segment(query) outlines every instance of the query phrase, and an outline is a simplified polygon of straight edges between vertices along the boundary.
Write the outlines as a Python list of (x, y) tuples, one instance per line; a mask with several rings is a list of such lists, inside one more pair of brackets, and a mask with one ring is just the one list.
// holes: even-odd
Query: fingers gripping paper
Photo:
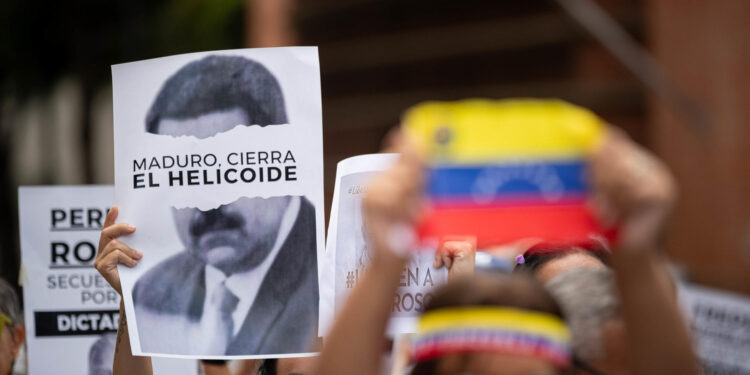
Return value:
[(318, 292), (318, 256), (323, 250), (322, 120), (317, 49), (312, 47), (222, 51), (181, 55), (113, 66), (116, 201), (121, 211), (119, 221), (136, 225), (137, 231), (122, 240), (145, 255), (136, 268), (119, 267), (134, 354), (190, 356), (204, 358), (296, 356), (309, 351), (317, 336)]
[(585, 205), (588, 193), (585, 159), (601, 141), (604, 128), (603, 121), (585, 109), (557, 100), (518, 100), (471, 100), (449, 103), (427, 103), (416, 106), (407, 112), (403, 121), (405, 131), (427, 157), (430, 169), (426, 193), (432, 208), (419, 228), (421, 237), (434, 239), (447, 235), (477, 235), (479, 248), (529, 237), (536, 237), (554, 241), (571, 241), (587, 239), (589, 235), (599, 233), (599, 228)]

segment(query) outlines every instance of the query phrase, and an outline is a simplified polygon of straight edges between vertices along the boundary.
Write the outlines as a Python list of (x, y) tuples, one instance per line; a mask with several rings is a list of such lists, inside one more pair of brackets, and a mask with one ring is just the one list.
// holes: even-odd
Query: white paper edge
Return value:
[(340, 161), (337, 166), (333, 196), (332, 200), (324, 258), (320, 275), (330, 275), (330, 277), (320, 278), (319, 283), (320, 298), (319, 305), (319, 320), (318, 335), (323, 338), (333, 325), (335, 310), (335, 269), (337, 229), (339, 204), (339, 193), (342, 177), (355, 173), (383, 171), (391, 167), (400, 155), (392, 153), (382, 153), (380, 154), (365, 154), (351, 157)]

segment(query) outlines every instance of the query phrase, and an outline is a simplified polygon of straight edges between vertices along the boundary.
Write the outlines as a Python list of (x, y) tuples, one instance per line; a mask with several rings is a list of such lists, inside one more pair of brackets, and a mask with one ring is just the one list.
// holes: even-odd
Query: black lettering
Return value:
[(133, 160), (133, 172), (144, 169), (146, 168), (146, 160), (144, 157), (140, 162), (140, 164), (137, 160)]
[(71, 227), (82, 227), (84, 226), (83, 219), (83, 209), (79, 208), (74, 208), (70, 210), (71, 223)]
[(230, 183), (236, 183), (238, 179), (230, 177), (230, 171), (232, 174), (236, 174), (237, 170), (235, 169), (227, 169), (224, 174), (224, 180)]
[(173, 167), (175, 164), (175, 160), (173, 157), (169, 156), (163, 156), (162, 159), (162, 165), (164, 169), (168, 169)]
[(88, 227), (102, 227), (102, 221), (101, 223), (102, 215), (103, 217), (102, 212), (98, 209), (89, 209), (88, 212)]
[(286, 162), (291, 161), (292, 163), (296, 163), (296, 160), (295, 160), (293, 155), (291, 151), (287, 151), (287, 152), (284, 159), (283, 163), (288, 163)]
[(179, 170), (181, 171), (169, 171), (169, 186), (173, 186), (176, 181), (181, 187), (183, 184), (183, 171)]
[(415, 310), (421, 312), (423, 309), (423, 297), (422, 293), (418, 293), (414, 295), (415, 303)]
[(208, 170), (204, 169), (203, 172), (203, 181), (205, 185), (210, 185), (214, 184), (208, 177)]
[(296, 175), (296, 166), (286, 166), (285, 169), (285, 180), (288, 181), (295, 181), (297, 180)]
[(192, 154), (191, 153), (190, 158), (191, 167), (201, 167), (201, 156), (196, 154)]
[(67, 215), (66, 214), (65, 210), (59, 209), (52, 209), (51, 214), (52, 227), (56, 227), (58, 223), (65, 220)]
[[(256, 175), (255, 171), (251, 168), (246, 168), (241, 171), (240, 176), (243, 182), (249, 183), (254, 181), (256, 177)], [(252, 177), (248, 179), (245, 175), (246, 172), (250, 172), (252, 175)]]
[(135, 174), (133, 175), (134, 179), (134, 189), (145, 188), (145, 177), (143, 173), (139, 173), (141, 174)]
[(412, 269), (408, 267), (407, 271), (408, 271), (407, 283), (408, 287), (412, 285), (412, 281), (413, 281), (415, 286), (419, 284), (418, 280), (419, 272), (419, 268), (416, 268), (416, 273), (412, 273)]
[(153, 177), (153, 173), (151, 172), (149, 172), (149, 187), (159, 187), (159, 184), (154, 182)]
[[(233, 166), (238, 164), (240, 161), (239, 156), (238, 154), (233, 152), (233, 153), (228, 154), (227, 159), (228, 164)], [(234, 161), (232, 160), (233, 156), (237, 158), (238, 160), (239, 161)]]
[(268, 164), (268, 160), (267, 162), (268, 157), (268, 153), (263, 151), (259, 151), (261, 152), (258, 152), (258, 161), (259, 165), (261, 163)]
[(187, 174), (188, 185), (200, 185), (199, 181), (198, 170), (189, 170), (188, 169)]
[[(409, 293), (405, 293), (401, 298), (401, 305), (405, 312), (406, 311), (412, 311), (414, 307), (414, 297)], [(407, 296), (409, 301), (408, 308), (406, 302), (407, 300)]]
[(277, 151), (271, 151), (271, 163), (280, 163), (281, 161), (281, 152)]
[[(79, 262), (84, 263), (89, 262), (95, 258), (96, 252), (94, 245), (87, 241), (83, 241), (79, 243), (74, 247), (74, 256)], [(85, 253), (86, 249), (88, 249), (88, 255), (81, 255)]]
[[(282, 174), (280, 169), (276, 167), (268, 167), (268, 181), (270, 182), (277, 181), (281, 178)], [(275, 178), (273, 172), (276, 172)]]
[(160, 169), (161, 167), (159, 164), (158, 160), (156, 157), (152, 157), (148, 168), (149, 170), (154, 169)]
[(68, 244), (61, 242), (51, 242), (51, 264), (57, 264), (59, 259), (61, 259), (63, 263), (67, 264), (68, 262), (67, 257), (69, 250)]

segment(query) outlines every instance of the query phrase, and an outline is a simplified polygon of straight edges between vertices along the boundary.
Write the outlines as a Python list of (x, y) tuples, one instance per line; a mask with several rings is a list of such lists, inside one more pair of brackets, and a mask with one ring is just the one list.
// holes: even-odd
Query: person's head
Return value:
[(17, 294), (11, 285), (4, 280), (0, 278), (0, 375), (7, 375), (11, 373), (13, 365), (18, 354), (21, 346), (24, 341), (25, 332), (23, 326), (21, 307)]
[(560, 304), (572, 333), (573, 348), (577, 359), (604, 374), (628, 374), (625, 348), (625, 329), (620, 313), (618, 298), (612, 271), (604, 268), (571, 269), (554, 277), (545, 284), (546, 288)]
[(524, 262), (516, 265), (514, 272), (527, 272), (531, 274), (542, 283), (545, 283), (556, 276), (570, 269), (589, 268), (607, 268), (609, 263), (609, 254), (607, 249), (597, 241), (572, 244), (559, 244), (541, 243), (531, 247), (523, 254)]
[(568, 333), (563, 321), (562, 314), (556, 302), (535, 280), (527, 275), (487, 275), (457, 279), (437, 289), (420, 319), (420, 331), (417, 335), (412, 348), (417, 363), (412, 373), (417, 375), (456, 374), (468, 373), (513, 375), (518, 374), (559, 374), (569, 361)]
[(115, 333), (105, 333), (96, 340), (89, 350), (88, 359), (88, 375), (112, 375), (113, 371), (113, 366), (116, 335)]
[(276, 358), (263, 360), (258, 369), (257, 375), (309, 375), (314, 373), (318, 357), (292, 357), (288, 358)]
[[(146, 117), (146, 131), (154, 134), (176, 136), (194, 136), (201, 139), (231, 130), (238, 125), (256, 125), (263, 126), (284, 124), (288, 122), (281, 88), (274, 75), (260, 63), (243, 57), (213, 55), (187, 64), (166, 80), (158, 93)], [(279, 197), (257, 198), (242, 198), (234, 202), (209, 211), (201, 211), (196, 208), (173, 209), (177, 229), (180, 239), (192, 254), (227, 273), (235, 272), (253, 268), (267, 256), (272, 246), (284, 212), (290, 201), (290, 197)]]

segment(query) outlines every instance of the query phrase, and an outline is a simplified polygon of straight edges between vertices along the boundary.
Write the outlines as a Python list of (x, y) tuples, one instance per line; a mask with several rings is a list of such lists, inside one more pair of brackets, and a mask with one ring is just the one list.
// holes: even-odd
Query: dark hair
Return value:
[(257, 372), (258, 375), (277, 375), (277, 364), (278, 358), (269, 358), (262, 360)]
[(161, 88), (146, 116), (146, 132), (157, 134), (160, 120), (164, 118), (183, 119), (190, 118), (213, 112), (240, 108), (245, 112), (251, 125), (258, 125), (262, 126), (287, 123), (287, 119), (283, 95), (279, 84), (273, 74), (261, 64), (243, 57), (211, 55), (200, 60), (189, 63), (168, 78)]
[(585, 241), (573, 243), (540, 243), (530, 248), (523, 254), (524, 262), (516, 265), (513, 271), (515, 273), (526, 272), (532, 274), (536, 273), (543, 265), (554, 259), (561, 258), (568, 255), (577, 253), (590, 255), (592, 257), (597, 259), (604, 265), (609, 266), (609, 251), (604, 245), (597, 241)]
[[(425, 311), (429, 311), (443, 308), (459, 306), (505, 306), (548, 313), (564, 319), (562, 312), (558, 304), (536, 280), (527, 275), (521, 274), (478, 274), (473, 277), (459, 279), (450, 282), (438, 288), (434, 293), (433, 297), (425, 307)], [(435, 373), (440, 359), (418, 362), (411, 374), (416, 375), (429, 375)]]

